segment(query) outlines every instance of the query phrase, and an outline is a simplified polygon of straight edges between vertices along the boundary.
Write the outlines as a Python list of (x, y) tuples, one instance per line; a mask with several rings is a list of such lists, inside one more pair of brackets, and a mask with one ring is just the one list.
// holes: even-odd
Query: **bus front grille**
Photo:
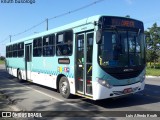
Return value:
[(133, 72), (118, 73), (109, 73), (110, 75), (120, 80), (133, 78), (139, 76), (139, 74), (143, 71), (135, 71)]

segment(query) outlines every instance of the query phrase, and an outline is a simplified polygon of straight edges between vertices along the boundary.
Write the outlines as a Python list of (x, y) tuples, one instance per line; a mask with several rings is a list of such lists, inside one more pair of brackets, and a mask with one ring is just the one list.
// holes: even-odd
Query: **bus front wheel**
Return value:
[(59, 85), (59, 90), (61, 95), (65, 98), (69, 98), (71, 96), (70, 92), (70, 88), (68, 80), (66, 77), (62, 77), (60, 80)]

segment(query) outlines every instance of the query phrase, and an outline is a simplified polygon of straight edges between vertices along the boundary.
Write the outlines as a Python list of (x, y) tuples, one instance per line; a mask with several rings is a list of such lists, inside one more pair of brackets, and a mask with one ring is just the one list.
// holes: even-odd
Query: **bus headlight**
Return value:
[(140, 77), (140, 82), (142, 83), (145, 79), (145, 75), (144, 75)]
[(103, 86), (108, 87), (106, 88), (111, 88), (111, 86), (107, 81), (100, 78), (97, 78), (98, 83), (102, 85)]

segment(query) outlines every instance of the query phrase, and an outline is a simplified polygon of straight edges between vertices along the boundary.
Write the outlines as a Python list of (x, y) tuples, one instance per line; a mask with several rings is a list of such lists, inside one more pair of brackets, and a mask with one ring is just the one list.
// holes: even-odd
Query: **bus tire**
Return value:
[(62, 76), (59, 82), (59, 91), (61, 95), (65, 98), (69, 98), (71, 96), (70, 92), (70, 88), (69, 83), (67, 78), (63, 76), (63, 78)]
[(22, 75), (20, 70), (18, 70), (17, 73), (17, 80), (20, 82), (22, 82)]

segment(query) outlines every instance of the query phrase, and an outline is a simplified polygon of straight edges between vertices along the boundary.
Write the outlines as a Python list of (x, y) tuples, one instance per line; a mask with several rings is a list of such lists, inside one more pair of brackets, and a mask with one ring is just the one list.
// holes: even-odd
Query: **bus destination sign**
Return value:
[(112, 25), (120, 26), (125, 27), (135, 27), (135, 25), (134, 21), (130, 20), (118, 19), (112, 19), (111, 22), (112, 20)]
[[(143, 23), (140, 21), (129, 18), (119, 17), (103, 16), (105, 17), (101, 17), (99, 21), (99, 22), (104, 24), (102, 24), (102, 28), (105, 28), (103, 29), (115, 26), (118, 27), (131, 28), (142, 29), (140, 30), (144, 31)], [(101, 27), (100, 25), (99, 27)]]

